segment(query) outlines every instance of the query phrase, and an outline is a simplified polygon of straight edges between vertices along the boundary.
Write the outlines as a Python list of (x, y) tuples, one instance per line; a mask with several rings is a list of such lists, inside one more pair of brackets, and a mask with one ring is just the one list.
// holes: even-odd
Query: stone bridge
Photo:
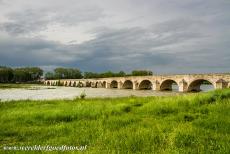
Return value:
[(46, 85), (63, 86), (81, 87), (104, 88), (109, 88), (128, 89), (141, 90), (146, 89), (159, 91), (168, 90), (172, 90), (173, 86), (177, 85), (179, 91), (181, 92), (200, 91), (200, 86), (205, 83), (208, 83), (213, 85), (214, 89), (219, 89), (230, 88), (230, 74), (226, 74), (222, 73), (224, 74), (197, 74), (175, 75), (164, 75), (142, 76), (138, 76), (116, 77), (107, 78), (89, 79), (71, 79), (51, 80), (47, 80), (43, 83)]

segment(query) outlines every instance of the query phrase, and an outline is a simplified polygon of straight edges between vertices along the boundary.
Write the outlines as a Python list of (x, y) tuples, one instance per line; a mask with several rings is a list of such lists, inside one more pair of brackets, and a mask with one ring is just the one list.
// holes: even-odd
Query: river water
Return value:
[[(61, 99), (72, 99), (79, 96), (83, 91), (86, 95), (86, 98), (103, 97), (115, 97), (136, 96), (167, 96), (178, 95), (183, 94), (175, 91), (164, 91), (142, 90), (117, 89), (94, 88), (80, 88), (72, 87), (42, 86), (35, 86), (30, 88), (24, 89), (0, 89), (0, 100), (4, 101), (11, 100), (28, 100), (26, 99), (35, 100), (40, 100)], [(211, 87), (207, 85), (204, 85), (204, 91), (207, 91), (211, 89)]]

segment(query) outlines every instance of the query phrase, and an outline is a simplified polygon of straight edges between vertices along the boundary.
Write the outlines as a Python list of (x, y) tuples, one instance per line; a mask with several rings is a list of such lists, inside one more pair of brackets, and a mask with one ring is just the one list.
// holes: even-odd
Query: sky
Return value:
[(146, 0), (144, 1), (138, 0), (40, 0), (0, 0), (0, 65), (15, 67), (34, 66), (38, 66), (42, 68), (47, 72), (57, 67), (75, 67), (85, 71), (102, 72), (110, 70), (115, 72), (122, 70), (128, 72), (135, 69), (145, 69), (153, 71), (155, 74), (200, 73), (207, 73), (230, 72), (230, 0)]

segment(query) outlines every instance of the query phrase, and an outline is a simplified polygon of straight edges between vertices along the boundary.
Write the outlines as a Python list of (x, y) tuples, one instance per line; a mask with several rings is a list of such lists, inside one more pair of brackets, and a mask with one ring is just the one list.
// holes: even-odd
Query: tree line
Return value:
[(75, 68), (63, 68), (59, 67), (61, 68), (57, 68), (52, 72), (48, 72), (45, 74), (45, 78), (48, 79), (80, 79), (84, 78), (85, 79), (96, 78), (100, 78), (117, 77), (134, 76), (146, 76), (153, 75), (152, 71), (146, 70), (134, 70), (130, 73), (126, 73), (123, 71), (115, 72), (109, 71), (100, 73), (92, 72), (86, 72), (82, 73), (79, 69)]
[(81, 72), (80, 69), (76, 68), (66, 68), (60, 67), (56, 68), (52, 71), (46, 72), (44, 75), (44, 71), (41, 68), (37, 67), (27, 67), (13, 68), (4, 66), (0, 66), (0, 83), (7, 83), (16, 82), (14, 83), (21, 82), (35, 82), (39, 81), (43, 77), (46, 79), (77, 79), (102, 78), (115, 77), (136, 76), (144, 76), (153, 75), (152, 71), (144, 70), (134, 70), (130, 73), (126, 73), (123, 71), (115, 72), (109, 71), (100, 73), (90, 72)]
[(0, 83), (18, 82), (31, 82), (38, 81), (41, 77), (43, 74), (43, 70), (41, 68), (37, 67), (29, 67), (17, 68), (13, 68), (2, 66), (0, 66)]

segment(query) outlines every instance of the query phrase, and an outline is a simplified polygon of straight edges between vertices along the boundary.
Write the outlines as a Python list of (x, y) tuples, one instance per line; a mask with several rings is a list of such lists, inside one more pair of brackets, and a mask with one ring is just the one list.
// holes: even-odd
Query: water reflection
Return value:
[(172, 86), (172, 91), (178, 92), (179, 90), (179, 86), (175, 83), (173, 83)]
[(205, 92), (209, 91), (214, 90), (214, 86), (211, 84), (202, 84), (200, 87), (201, 91)]

